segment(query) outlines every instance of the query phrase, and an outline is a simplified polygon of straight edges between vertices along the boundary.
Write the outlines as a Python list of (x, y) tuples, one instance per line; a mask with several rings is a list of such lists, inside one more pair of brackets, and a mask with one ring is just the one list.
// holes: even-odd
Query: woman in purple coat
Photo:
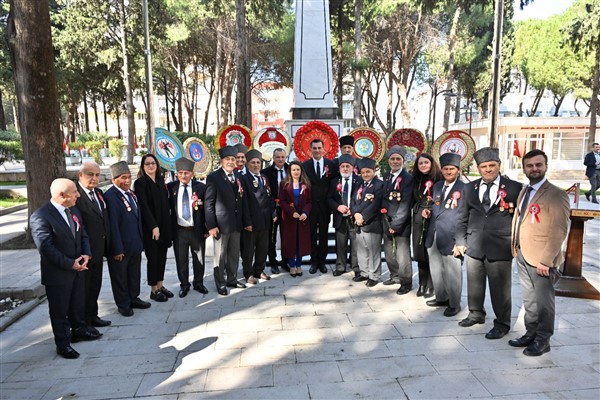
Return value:
[(284, 181), (281, 185), (279, 195), (279, 205), (282, 210), (282, 223), (281, 227), (282, 245), (281, 251), (282, 257), (287, 258), (290, 269), (291, 277), (302, 276), (302, 256), (310, 254), (311, 250), (310, 229), (310, 224), (308, 218), (312, 208), (310, 189), (310, 182), (301, 164), (297, 161), (291, 161), (289, 169), (289, 173)]

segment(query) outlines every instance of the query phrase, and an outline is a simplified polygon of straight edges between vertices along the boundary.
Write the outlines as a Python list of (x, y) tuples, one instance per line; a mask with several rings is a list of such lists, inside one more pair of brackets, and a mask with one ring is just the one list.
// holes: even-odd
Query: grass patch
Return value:
[(7, 208), (27, 203), (27, 198), (20, 196), (4, 196), (0, 197), (0, 207), (3, 208)]
[(26, 182), (24, 181), (7, 181), (3, 182), (0, 182), (0, 187), (3, 186), (21, 186), (26, 185)]

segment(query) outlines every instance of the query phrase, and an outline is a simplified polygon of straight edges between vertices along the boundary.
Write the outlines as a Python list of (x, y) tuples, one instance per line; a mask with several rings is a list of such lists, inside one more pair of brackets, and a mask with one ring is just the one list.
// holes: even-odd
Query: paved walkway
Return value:
[[(429, 307), (412, 292), (404, 296), (395, 295), (396, 288), (380, 285), (370, 289), (351, 280), (351, 273), (334, 278), (330, 272), (294, 278), (285, 273), (246, 289), (234, 289), (226, 298), (215, 294), (211, 256), (207, 258), (206, 296), (193, 291), (184, 299), (174, 298), (165, 303), (154, 303), (149, 310), (135, 310), (134, 317), (126, 318), (116, 312), (107, 271), (100, 299), (100, 315), (114, 323), (109, 327), (100, 329), (105, 335), (98, 341), (73, 344), (82, 356), (76, 360), (65, 360), (56, 355), (45, 301), (0, 333), (0, 399), (53, 399), (70, 397), (100, 399), (157, 397), (163, 399), (232, 398), (251, 399), (382, 398), (474, 398), (483, 399), (598, 398), (600, 394), (600, 302), (558, 297), (556, 331), (551, 341), (552, 351), (538, 358), (525, 357), (519, 349), (508, 347), (507, 340), (524, 334), (518, 274), (513, 268), (513, 329), (506, 338), (493, 341), (483, 338), (492, 325), (491, 315), (484, 324), (462, 329), (456, 323), (469, 313), (464, 309), (455, 317), (445, 318), (441, 310)], [(35, 251), (0, 251), (0, 285), (29, 285), (39, 281), (39, 257)], [(595, 287), (600, 288), (600, 220), (587, 222), (584, 250), (584, 275)], [(170, 250), (165, 285), (176, 293), (178, 285), (173, 254)], [(149, 287), (143, 286), (141, 298), (148, 299)], [(466, 288), (464, 284), (462, 305), (466, 309)], [(2, 216), (0, 223), (4, 237), (4, 220)], [(492, 314), (489, 302), (485, 307)]]

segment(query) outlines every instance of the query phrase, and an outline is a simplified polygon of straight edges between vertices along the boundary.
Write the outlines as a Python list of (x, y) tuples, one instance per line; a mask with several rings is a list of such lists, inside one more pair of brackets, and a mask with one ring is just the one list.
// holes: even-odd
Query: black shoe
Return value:
[(327, 273), (328, 271), (327, 267), (325, 265), (321, 265), (319, 268), (320, 272), (323, 273)]
[(376, 286), (379, 282), (375, 280), (371, 279), (368, 279), (366, 283), (364, 284), (368, 287), (372, 287)]
[(483, 321), (469, 319), (468, 317), (459, 322), (458, 325), (462, 327), (468, 327), (472, 326), (476, 324), (482, 324), (485, 322)]
[(391, 278), (383, 282), (383, 285), (390, 286), (388, 285), (393, 285), (398, 284), (400, 283), (396, 281)]
[(513, 347), (527, 347), (534, 342), (535, 338), (534, 334), (530, 336), (525, 335), (521, 337), (516, 339), (512, 339), (508, 341), (508, 344)]
[(343, 275), (346, 271), (344, 270), (334, 270), (333, 272), (333, 276), (339, 276)]
[(151, 307), (151, 304), (148, 302), (146, 302), (138, 298), (135, 299), (130, 302), (130, 306), (131, 308), (146, 309)]
[(450, 307), (448, 306), (445, 310), (443, 314), (443, 315), (447, 317), (451, 317), (457, 315), (461, 310), (461, 308), (460, 307), (456, 308)]
[(434, 307), (449, 307), (449, 300), (444, 301), (432, 300), (428, 300), (426, 303), (427, 306)]
[(360, 275), (356, 276), (352, 279), (355, 282), (360, 282), (367, 281), (368, 279), (367, 277)]
[(182, 298), (186, 297), (190, 289), (190, 288), (186, 286), (187, 287), (181, 287), (179, 293), (179, 297)]
[(227, 287), (236, 288), (244, 288), (248, 287), (244, 284), (238, 281), (237, 281), (234, 283), (229, 284), (231, 283), (226, 284)]
[(508, 332), (508, 330), (503, 330), (496, 327), (493, 327), (485, 336), (486, 339), (499, 339), (505, 336)]
[(118, 312), (122, 315), (126, 317), (129, 317), (134, 315), (134, 313), (132, 309), (130, 308), (118, 308)]
[(315, 265), (311, 265), (310, 270), (309, 268), (309, 273), (311, 274), (315, 274), (317, 271), (318, 267)]
[(360, 272), (358, 271), (354, 271), (354, 278), (355, 278), (360, 276)]
[(208, 289), (202, 284), (198, 284), (200, 285), (194, 285), (193, 289), (203, 294), (207, 294), (208, 293)]
[(396, 294), (401, 295), (402, 295), (406, 294), (410, 292), (412, 288), (412, 285), (410, 284), (401, 284), (400, 288), (397, 290)]
[(591, 193), (589, 192), (585, 192), (585, 196), (588, 202), (589, 200), (590, 202), (590, 197)]
[(421, 297), (423, 296), (425, 291), (425, 287), (420, 285), (418, 288), (417, 293), (416, 291), (416, 295), (417, 297)]
[(105, 327), (111, 325), (111, 321), (102, 319), (97, 316), (91, 319), (91, 325), (95, 327)]
[(426, 298), (430, 298), (434, 296), (434, 289), (429, 287), (427, 288), (426, 288), (423, 294), (423, 297)]
[(551, 350), (549, 340), (536, 340), (524, 349), (523, 354), (527, 356), (539, 356)]
[(66, 359), (75, 359), (79, 357), (80, 355), (77, 351), (72, 348), (71, 346), (67, 345), (67, 346), (63, 348), (59, 348), (57, 347), (56, 351), (58, 355), (59, 355)]
[(219, 287), (217, 290), (218, 294), (224, 296), (228, 295), (228, 292), (226, 288), (224, 287)]
[(282, 260), (280, 264), (280, 267), (283, 271), (288, 272), (290, 271), (290, 268), (286, 261)]
[(87, 326), (87, 329), (91, 332), (95, 334), (102, 335), (100, 331), (98, 331), (95, 327), (91, 326)]
[(301, 277), (303, 274), (303, 272), (301, 268), (297, 267), (296, 270), (297, 271), (296, 274), (297, 277)]
[[(599, 204), (599, 202), (595, 199), (594, 198), (591, 202), (594, 204)], [(549, 349), (549, 346), (547, 351), (551, 351)]]
[(82, 330), (77, 330), (73, 331), (71, 337), (71, 341), (72, 343), (76, 343), (82, 341), (91, 341), (100, 339), (102, 337), (102, 333), (95, 333), (89, 330), (85, 329), (80, 329)]
[(150, 296), (150, 300), (151, 299), (158, 302), (164, 302), (168, 301), (168, 299), (166, 295), (159, 290), (155, 291), (157, 292), (151, 292)]
[(280, 270), (278, 266), (276, 265), (271, 267), (271, 273), (276, 275), (279, 274), (280, 274)]
[(161, 287), (159, 290), (168, 298), (173, 298), (174, 296), (174, 294), (169, 290), (164, 287)]

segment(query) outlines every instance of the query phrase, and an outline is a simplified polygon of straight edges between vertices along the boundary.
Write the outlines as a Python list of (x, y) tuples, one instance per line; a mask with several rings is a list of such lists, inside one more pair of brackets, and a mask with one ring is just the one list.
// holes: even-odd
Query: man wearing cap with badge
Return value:
[(352, 222), (352, 216), (350, 206), (352, 197), (362, 184), (362, 179), (353, 173), (356, 161), (351, 155), (343, 154), (338, 158), (340, 175), (338, 178), (331, 180), (328, 196), (328, 204), (333, 213), (333, 225), (336, 232), (335, 236), (336, 242), (336, 267), (333, 273), (334, 276), (339, 276), (345, 273), (348, 262), (348, 252), (350, 249), (352, 268), (356, 277), (360, 275), (356, 250), (356, 228)]
[(242, 179), (247, 196), (248, 208), (251, 219), (252, 231), (244, 230), (242, 234), (243, 248), (242, 257), (243, 273), (248, 284), (256, 284), (258, 279), (267, 280), (272, 279), (264, 271), (266, 263), (272, 224), (276, 218), (274, 201), (271, 196), (271, 189), (266, 177), (260, 173), (262, 162), (262, 153), (254, 149), (247, 152), (245, 156), (247, 172)]
[(412, 265), (409, 242), (411, 230), (413, 192), (414, 182), (413, 178), (403, 166), (407, 152), (403, 146), (394, 145), (386, 153), (391, 170), (383, 176), (384, 188), (382, 206), (387, 212), (383, 222), (383, 244), (386, 261), (390, 276), (383, 284), (388, 285), (401, 284), (396, 294), (401, 295), (408, 293), (412, 288)]
[(511, 329), (511, 273), (512, 269), (511, 232), (511, 225), (518, 195), (522, 187), (520, 183), (500, 176), (501, 163), (498, 148), (485, 147), (475, 152), (474, 156), (478, 170), (482, 178), (465, 185), (464, 190), (464, 199), (460, 206), (456, 229), (454, 255), (458, 257), (466, 254), (467, 286), (469, 313), (468, 317), (459, 322), (459, 326), (466, 327), (484, 323), (486, 314), (484, 306), (486, 287), (486, 280), (489, 280), (491, 302), (495, 314), (494, 327), (484, 336), (489, 339), (500, 339)]
[(368, 158), (358, 160), (358, 166), (363, 182), (357, 189), (352, 197), (350, 209), (356, 225), (356, 240), (357, 258), (360, 274), (354, 277), (352, 281), (359, 282), (365, 281), (366, 287), (372, 287), (378, 284), (381, 273), (381, 247), (382, 225), (381, 218), (382, 212), (381, 207), (385, 184), (375, 176), (377, 165), (375, 160)]
[(130, 169), (124, 160), (110, 166), (113, 185), (105, 192), (105, 199), (109, 213), (111, 231), (110, 244), (110, 255), (108, 259), (108, 264), (113, 294), (119, 313), (127, 317), (134, 315), (133, 308), (145, 309), (151, 307), (150, 303), (139, 299), (141, 272), (141, 254), (143, 250), (143, 243), (141, 221), (141, 215), (135, 194), (130, 190), (132, 181)]
[(456, 220), (458, 216), (459, 206), (463, 202), (462, 195), (464, 184), (459, 178), (461, 158), (460, 154), (450, 153), (444, 153), (439, 159), (444, 181), (438, 181), (433, 187), (432, 197), (435, 201), (430, 209), (423, 209), (423, 217), (430, 220), (425, 246), (428, 250), (429, 260), (435, 295), (435, 300), (430, 300), (425, 303), (433, 307), (445, 307), (444, 316), (451, 317), (459, 313), (461, 309), (462, 277), (462, 257), (455, 257), (453, 251), (455, 243), (455, 236)]
[[(171, 220), (174, 236), (174, 249), (177, 272), (180, 283), (179, 297), (184, 298), (188, 293), (191, 286), (197, 291), (203, 294), (209, 293), (204, 283), (205, 263), (205, 239), (208, 234), (205, 224), (204, 207), (206, 185), (193, 179), (194, 161), (181, 156), (175, 163), (177, 171), (177, 180), (169, 183), (168, 187), (171, 213)], [(191, 285), (189, 279), (189, 255), (191, 249), (194, 278)]]
[(244, 288), (247, 286), (237, 280), (237, 272), (239, 264), (241, 232), (242, 228), (251, 231), (252, 227), (247, 202), (245, 198), (246, 194), (241, 180), (242, 176), (239, 172), (235, 171), (238, 149), (232, 146), (225, 146), (218, 151), (221, 161), (221, 167), (209, 175), (206, 180), (205, 209), (206, 227), (210, 236), (214, 237), (214, 276), (217, 292), (221, 295), (228, 295), (226, 287), (239, 288)]
[(518, 207), (513, 219), (512, 230), (512, 250), (517, 262), (522, 291), (523, 303), (525, 311), (524, 320), (526, 332), (521, 338), (508, 340), (509, 345), (516, 347), (526, 347), (523, 352), (526, 356), (539, 356), (550, 351), (550, 337), (554, 334), (555, 318), (555, 294), (554, 285), (561, 275), (559, 269), (563, 263), (562, 245), (567, 235), (570, 217), (569, 198), (565, 191), (551, 184), (545, 177), (547, 169), (547, 154), (536, 148), (523, 156), (523, 170), (530, 182), (521, 192), (517, 201)]
[(246, 160), (245, 155), (249, 148), (242, 143), (238, 143), (235, 147), (237, 150), (236, 157), (236, 168), (239, 173), (243, 175), (245, 175), (247, 171), (246, 166)]

